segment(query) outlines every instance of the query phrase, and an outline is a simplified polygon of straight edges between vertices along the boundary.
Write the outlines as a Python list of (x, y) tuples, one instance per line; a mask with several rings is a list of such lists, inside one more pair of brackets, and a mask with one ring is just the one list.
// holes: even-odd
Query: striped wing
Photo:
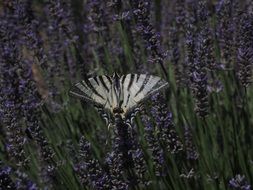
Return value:
[(122, 107), (125, 113), (129, 112), (135, 108), (136, 107), (144, 100), (152, 95), (159, 90), (168, 86), (168, 83), (164, 80), (159, 77), (151, 75), (141, 74), (126, 74), (128, 75), (123, 75), (120, 80), (121, 81), (122, 89), (122, 98), (123, 102)]
[(143, 74), (129, 74), (121, 76), (120, 78), (111, 77), (104, 75), (91, 78), (87, 79), (75, 84), (70, 90), (70, 94), (90, 102), (94, 104), (105, 120), (110, 121), (110, 116), (107, 112), (103, 112), (103, 110), (113, 113), (113, 109), (119, 107), (123, 109), (123, 114), (127, 117), (133, 118), (137, 111), (138, 111), (138, 107), (141, 102), (159, 90), (167, 86), (169, 84), (160, 78), (155, 76)]
[(112, 81), (110, 77), (105, 75), (101, 75), (103, 76), (99, 76), (87, 79), (77, 83), (70, 89), (69, 93), (74, 96), (83, 99), (92, 103), (99, 107), (108, 108), (109, 108), (108, 102), (108, 98), (110, 90), (112, 85)]

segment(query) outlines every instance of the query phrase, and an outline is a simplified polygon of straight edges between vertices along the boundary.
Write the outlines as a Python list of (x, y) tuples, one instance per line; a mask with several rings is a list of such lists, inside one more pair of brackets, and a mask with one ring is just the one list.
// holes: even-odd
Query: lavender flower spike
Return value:
[(251, 185), (249, 185), (249, 184), (246, 180), (244, 175), (241, 175), (239, 174), (237, 175), (229, 181), (229, 187), (234, 190), (251, 190)]

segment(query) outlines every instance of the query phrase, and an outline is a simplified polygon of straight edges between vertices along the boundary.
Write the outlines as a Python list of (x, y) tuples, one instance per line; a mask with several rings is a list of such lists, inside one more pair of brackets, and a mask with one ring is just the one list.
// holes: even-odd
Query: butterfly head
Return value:
[(115, 107), (115, 109), (114, 107), (112, 111), (115, 118), (119, 117), (123, 119), (124, 117), (124, 110), (120, 107)]
[(113, 114), (115, 115), (124, 113), (123, 109), (120, 107), (115, 107), (113, 110)]
[(118, 74), (115, 72), (114, 72), (113, 76), (112, 76), (114, 80), (117, 79), (119, 79), (120, 78)]

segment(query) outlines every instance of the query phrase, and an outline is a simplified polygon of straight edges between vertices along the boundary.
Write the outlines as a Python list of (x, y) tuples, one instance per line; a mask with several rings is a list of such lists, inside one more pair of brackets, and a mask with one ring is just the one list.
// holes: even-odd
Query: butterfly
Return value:
[(136, 114), (140, 110), (140, 106), (143, 102), (143, 101), (151, 96), (156, 92), (168, 86), (168, 82), (167, 82), (159, 77), (147, 74), (130, 74), (119, 76), (116, 72), (112, 76), (104, 75), (88, 78), (77, 83), (72, 86), (69, 92), (72, 96), (80, 98), (86, 101), (94, 104), (94, 105), (105, 120), (108, 126), (115, 123), (115, 118), (119, 118), (126, 123), (131, 125)]

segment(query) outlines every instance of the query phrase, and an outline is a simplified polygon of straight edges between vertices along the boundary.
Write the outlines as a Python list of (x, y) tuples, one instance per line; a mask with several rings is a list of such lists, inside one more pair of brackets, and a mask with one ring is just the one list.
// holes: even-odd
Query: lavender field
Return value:
[[(140, 190), (144, 189), (165, 190), (251, 190), (253, 185), (253, 86), (252, 82), (253, 56), (253, 2), (248, 0), (109, 0), (2, 0), (0, 4), (0, 190), (59, 190), (93, 189), (98, 190)], [(114, 71), (121, 75), (131, 73), (156, 75), (169, 82), (169, 87), (156, 93), (144, 102), (132, 125), (114, 126), (109, 128), (92, 104), (70, 96), (69, 91), (72, 85), (81, 80), (101, 75), (113, 75)]]

